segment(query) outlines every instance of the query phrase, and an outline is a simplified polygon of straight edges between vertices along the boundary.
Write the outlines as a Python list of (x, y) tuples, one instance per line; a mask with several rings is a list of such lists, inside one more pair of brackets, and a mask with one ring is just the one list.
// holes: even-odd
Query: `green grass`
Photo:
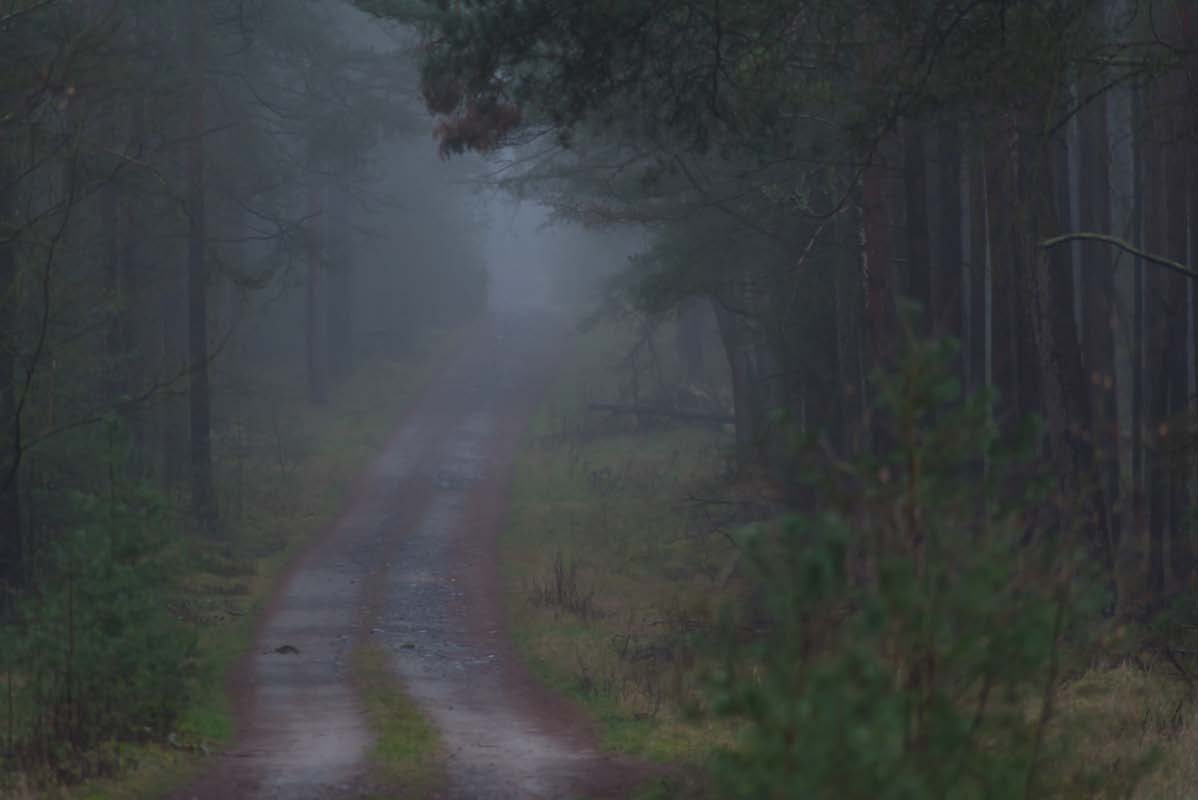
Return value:
[(391, 669), (386, 651), (374, 645), (363, 645), (354, 656), (355, 679), (376, 741), (370, 757), (372, 783), (385, 788), (387, 797), (400, 796), (425, 797), (432, 796), (446, 785), (443, 744), (437, 731), (407, 695)]
[[(732, 730), (705, 715), (704, 669), (711, 663), (704, 641), (729, 590), (723, 580), (733, 548), (722, 534), (708, 529), (687, 495), (709, 496), (723, 491), (720, 475), (729, 441), (725, 431), (688, 427), (668, 427), (636, 432), (630, 421), (609, 421), (598, 429), (584, 407), (597, 388), (608, 389), (616, 383), (609, 365), (616, 363), (625, 341), (609, 328), (583, 337), (569, 366), (551, 388), (535, 418), (518, 462), (502, 552), (509, 617), (519, 649), (542, 682), (577, 699), (598, 723), (604, 748), (665, 764), (704, 764), (716, 746), (732, 741)], [(671, 784), (668, 795), (655, 788), (661, 796), (684, 796), (683, 790)]]
[[(397, 423), (459, 338), (451, 333), (423, 352), (402, 361), (378, 360), (364, 365), (348, 383), (334, 392), (325, 408), (314, 408), (304, 400), (297, 376), (281, 372), (256, 375), (253, 394), (240, 410), (246, 429), (264, 432), (240, 463), (217, 445), (218, 480), (228, 530), (227, 541), (212, 544), (192, 539), (187, 559), (196, 566), (182, 578), (182, 604), (198, 633), (200, 672), (172, 743), (123, 747), (125, 771), (118, 778), (92, 781), (57, 793), (71, 800), (126, 800), (160, 796), (191, 778), (207, 765), (204, 756), (229, 743), (236, 735), (235, 717), (226, 689), (229, 673), (252, 645), (259, 617), (285, 569), (339, 513), (358, 475), (381, 450)], [(384, 683), (376, 657), (368, 653), (362, 656), (363, 686), (380, 737), (377, 761), (384, 772), (405, 764), (402, 774), (415, 778), (423, 774), (408, 764), (405, 748), (431, 755), (430, 730), (398, 688)]]

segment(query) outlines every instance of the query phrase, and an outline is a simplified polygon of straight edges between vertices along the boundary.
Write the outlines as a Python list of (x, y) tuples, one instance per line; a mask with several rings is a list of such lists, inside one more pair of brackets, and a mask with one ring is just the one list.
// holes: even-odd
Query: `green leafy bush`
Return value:
[[(741, 745), (725, 755), (718, 770), (725, 796), (751, 798), (937, 798), (1040, 797), (1050, 793), (1065, 761), (1059, 737), (1050, 733), (1053, 696), (1061, 678), (1061, 651), (1086, 598), (1078, 554), (1063, 514), (1043, 512), (1054, 507), (1032, 468), (1031, 437), (1019, 437), (1018, 447), (1001, 449), (987, 395), (963, 399), (949, 368), (955, 351), (951, 344), (915, 344), (894, 374), (881, 383), (874, 422), (892, 444), (886, 456), (833, 465), (840, 478), (820, 494), (823, 510), (749, 532), (745, 542), (755, 613), (740, 615), (718, 683), (717, 709), (745, 722)], [(759, 630), (745, 635), (746, 615)]]

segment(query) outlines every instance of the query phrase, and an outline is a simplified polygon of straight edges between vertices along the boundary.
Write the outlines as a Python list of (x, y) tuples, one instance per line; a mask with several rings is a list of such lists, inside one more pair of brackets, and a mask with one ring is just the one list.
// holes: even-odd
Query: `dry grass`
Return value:
[(503, 549), (510, 613), (519, 645), (540, 675), (552, 685), (577, 697), (600, 722), (607, 747), (661, 761), (701, 763), (716, 745), (730, 741), (730, 730), (697, 713), (706, 702), (703, 681), (707, 634), (715, 624), (723, 597), (728, 594), (725, 578), (733, 551), (725, 526), (712, 521), (689, 496), (709, 496), (720, 481), (728, 439), (726, 431), (691, 427), (637, 429), (635, 419), (587, 415), (587, 402), (608, 396), (616, 382), (609, 365), (619, 363), (624, 341), (610, 329), (584, 337), (571, 364), (544, 401), (519, 462)]
[[(583, 342), (578, 356), (547, 399), (520, 462), (504, 553), (511, 613), (519, 643), (532, 664), (549, 683), (580, 698), (602, 725), (608, 747), (668, 762), (702, 764), (715, 748), (733, 743), (734, 730), (692, 710), (703, 710), (702, 672), (709, 656), (700, 643), (730, 592), (726, 580), (734, 550), (723, 535), (738, 523), (738, 511), (752, 516), (752, 499), (726, 485), (722, 452), (726, 441), (719, 432), (677, 428), (635, 431), (631, 424), (597, 426), (581, 409), (612, 381), (604, 370), (618, 344), (600, 335)], [(1082, 767), (1061, 789), (1061, 798), (1198, 798), (1198, 700), (1168, 663), (1141, 659), (1089, 670), (1065, 684), (1056, 701), (1055, 731)], [(693, 781), (646, 792), (645, 797), (690, 797)], [(733, 496), (747, 501), (742, 507), (703, 505), (687, 498)]]
[(1079, 758), (1084, 774), (1071, 794), (1078, 797), (1178, 799), (1198, 797), (1198, 699), (1166, 664), (1125, 662), (1113, 667), (1093, 669), (1065, 686), (1059, 696), (1057, 726)]
[[(721, 593), (721, 565), (727, 561), (728, 543), (716, 535), (701, 536), (688, 528), (686, 516), (669, 498), (682, 499), (692, 465), (701, 462), (706, 441), (687, 432), (662, 432), (629, 452), (630, 441), (598, 443), (569, 466), (570, 455), (555, 447), (530, 449), (523, 457), (514, 493), (512, 517), (504, 548), (510, 602), (518, 639), (531, 660), (551, 683), (582, 698), (603, 722), (610, 747), (666, 760), (707, 752), (716, 734), (711, 725), (687, 713), (704, 702), (699, 668), (702, 633), (714, 626)], [(591, 478), (596, 472), (620, 478), (625, 487), (612, 493), (598, 487)], [(661, 473), (653, 482), (623, 481), (621, 476), (642, 475), (654, 469)]]

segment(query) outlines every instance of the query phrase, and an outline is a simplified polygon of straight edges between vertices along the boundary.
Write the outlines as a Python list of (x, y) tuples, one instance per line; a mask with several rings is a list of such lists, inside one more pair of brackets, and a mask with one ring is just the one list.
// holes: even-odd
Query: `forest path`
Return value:
[(410, 695), (438, 728), (446, 747), (449, 784), (443, 797), (458, 800), (624, 797), (636, 772), (598, 752), (591, 725), (572, 704), (542, 687), (524, 666), (506, 633), (498, 549), (514, 455), (554, 360), (562, 332), (546, 320), (526, 315), (497, 316), (480, 325), (405, 419), (381, 456), (365, 473), (343, 515), (295, 567), (265, 615), (254, 653), (235, 682), (241, 736), (196, 783), (173, 796), (178, 800), (230, 800), (234, 798), (309, 800), (378, 796), (366, 773), (372, 738), (352, 680), (351, 659), (355, 647), (367, 641), (385, 651)]

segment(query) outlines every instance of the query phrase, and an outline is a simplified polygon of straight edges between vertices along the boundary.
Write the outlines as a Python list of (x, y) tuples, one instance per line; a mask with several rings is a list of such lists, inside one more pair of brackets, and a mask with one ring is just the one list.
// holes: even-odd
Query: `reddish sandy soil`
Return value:
[(366, 777), (371, 738), (349, 671), (353, 647), (367, 639), (385, 650), (404, 686), (440, 731), (447, 750), (449, 785), (441, 796), (461, 800), (624, 797), (640, 771), (598, 752), (590, 723), (572, 704), (539, 685), (517, 656), (506, 632), (497, 541), (504, 522), (513, 459), (526, 423), (557, 354), (563, 331), (542, 318), (507, 316), (483, 323), (404, 420), (378, 460), (366, 471), (342, 516), (293, 568), (265, 614), (255, 648), (232, 680), (241, 734), (229, 750), (215, 758), (197, 782), (174, 795), (173, 800), (356, 798), (379, 794)]

